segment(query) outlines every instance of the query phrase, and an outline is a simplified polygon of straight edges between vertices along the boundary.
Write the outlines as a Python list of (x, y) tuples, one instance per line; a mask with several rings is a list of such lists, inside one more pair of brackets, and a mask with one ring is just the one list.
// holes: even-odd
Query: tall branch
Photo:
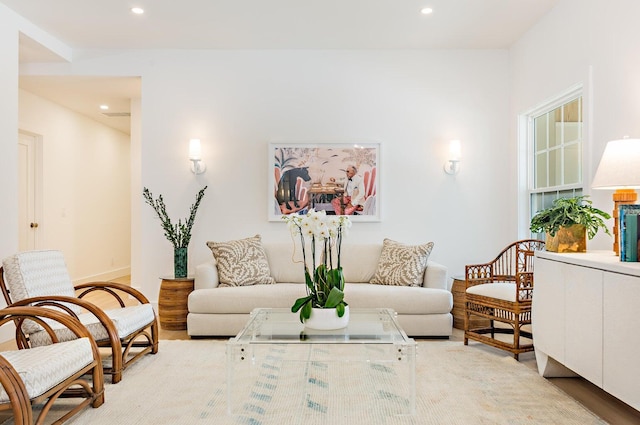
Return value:
[(161, 222), (162, 227), (166, 238), (173, 244), (174, 248), (187, 248), (191, 238), (191, 232), (197, 211), (207, 186), (206, 186), (198, 192), (195, 203), (191, 205), (189, 217), (185, 224), (180, 220), (174, 225), (171, 220), (166, 211), (166, 206), (161, 194), (156, 200), (146, 186), (143, 190), (143, 195), (145, 202), (153, 208)]

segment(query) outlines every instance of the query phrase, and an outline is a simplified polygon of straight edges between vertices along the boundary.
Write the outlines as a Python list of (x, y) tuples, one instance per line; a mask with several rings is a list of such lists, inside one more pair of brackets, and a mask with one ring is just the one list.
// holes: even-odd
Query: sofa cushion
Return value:
[(423, 278), (429, 256), (433, 247), (433, 242), (420, 245), (410, 246), (384, 238), (382, 250), (375, 274), (369, 283), (375, 284), (401, 286), (421, 286), (423, 282)]
[(238, 287), (220, 287), (195, 291), (188, 296), (188, 309), (190, 313), (212, 313), (219, 314), (250, 313), (253, 309), (262, 307), (279, 308), (290, 308), (297, 298), (306, 296), (305, 285), (297, 283), (278, 283), (274, 285), (261, 285)]
[(343, 244), (341, 251), (341, 264), (346, 282), (357, 283), (368, 283), (373, 277), (381, 255), (382, 249), (382, 245), (378, 243), (376, 244)]
[(353, 308), (391, 308), (401, 315), (408, 314), (422, 315), (429, 314), (445, 314), (450, 312), (453, 307), (453, 300), (452, 293), (446, 290), (418, 287), (379, 285), (356, 283), (347, 283), (345, 287), (345, 301)]
[[(305, 286), (295, 283), (278, 283), (274, 285), (267, 285), (248, 287), (223, 287), (199, 290), (191, 293), (188, 300), (189, 313), (208, 314), (246, 314), (257, 308), (265, 307), (276, 308), (290, 308), (296, 299), (306, 295)], [(347, 283), (345, 287), (345, 299), (351, 308), (392, 308), (399, 314), (446, 314), (450, 312), (453, 306), (452, 295), (449, 290), (415, 287), (403, 287), (384, 285), (374, 285), (363, 283)]]
[[(272, 276), (276, 282), (295, 283), (304, 283), (304, 269), (302, 252), (299, 242), (295, 241), (290, 243), (267, 243), (263, 244), (268, 260)], [(372, 278), (375, 272), (382, 249), (382, 244), (353, 244), (343, 243), (341, 251), (341, 260), (345, 281), (357, 283), (368, 283)], [(337, 267), (337, 261), (334, 257), (333, 267)], [(309, 267), (311, 265), (310, 257), (308, 258)], [(307, 253), (311, 252), (309, 247)]]
[(268, 243), (263, 245), (265, 250), (271, 272), (271, 276), (278, 282), (299, 283), (304, 284), (305, 280), (304, 271), (304, 266), (302, 260), (302, 252), (298, 242), (295, 246), (293, 242), (288, 243)]
[(274, 284), (275, 281), (271, 275), (266, 255), (262, 246), (260, 234), (256, 236), (239, 240), (224, 242), (207, 242), (207, 246), (211, 249), (217, 264), (220, 286), (243, 286), (259, 284)]

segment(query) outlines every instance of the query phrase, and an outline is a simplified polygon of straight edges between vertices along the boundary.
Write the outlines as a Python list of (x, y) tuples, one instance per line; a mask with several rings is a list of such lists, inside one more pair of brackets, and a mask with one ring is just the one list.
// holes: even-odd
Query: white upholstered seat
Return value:
[[(68, 273), (62, 252), (54, 250), (39, 250), (22, 252), (4, 259), (0, 281), (7, 305), (42, 305), (52, 309), (63, 310), (75, 315), (90, 332), (99, 346), (112, 348), (112, 367), (106, 366), (104, 372), (111, 375), (113, 384), (119, 382), (123, 370), (129, 364), (147, 353), (156, 353), (158, 346), (158, 323), (153, 307), (142, 293), (128, 286), (109, 282), (95, 282), (74, 286)], [(92, 291), (97, 291), (114, 296), (122, 308), (103, 310), (84, 300), (83, 296)], [(51, 340), (41, 327), (30, 321), (23, 328), (34, 346), (48, 345)], [(56, 323), (51, 323), (52, 327), (61, 341), (73, 340), (73, 336), (68, 330)], [(129, 305), (132, 299), (137, 300), (138, 305)], [(121, 294), (127, 294), (126, 302), (122, 299)], [(138, 350), (130, 350), (133, 346)]]
[[(98, 408), (104, 401), (104, 383), (100, 353), (97, 345), (86, 328), (75, 318), (67, 314), (51, 309), (39, 307), (8, 307), (0, 311), (0, 326), (8, 325), (16, 328), (16, 344), (23, 349), (0, 352), (0, 411), (11, 411), (13, 415), (13, 424), (21, 425), (43, 424), (46, 418), (51, 423), (62, 424), (88, 405)], [(50, 345), (35, 348), (24, 337), (23, 327), (29, 322), (42, 328), (44, 333), (50, 333), (53, 337)], [(65, 327), (72, 336), (69, 341), (61, 341), (57, 339), (52, 328), (53, 325)], [(49, 418), (52, 406), (60, 397), (81, 399), (76, 403), (65, 403)], [(34, 405), (40, 406), (38, 417), (34, 423)]]
[(505, 283), (496, 283), (473, 286), (467, 289), (466, 293), (504, 300), (507, 301), (515, 302), (517, 292), (515, 283)]
[[(36, 398), (73, 375), (79, 370), (93, 361), (93, 353), (89, 338), (79, 338), (67, 342), (29, 349), (0, 352), (0, 356), (4, 357), (15, 369), (21, 377), (30, 398)], [(9, 397), (5, 389), (0, 387), (0, 403), (9, 401)]]

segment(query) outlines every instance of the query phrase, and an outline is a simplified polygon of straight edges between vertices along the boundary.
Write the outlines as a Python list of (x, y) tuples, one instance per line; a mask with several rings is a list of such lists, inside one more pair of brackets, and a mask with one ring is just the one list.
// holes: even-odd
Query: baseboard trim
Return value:
[(131, 267), (123, 267), (125, 268), (116, 269), (102, 273), (77, 279), (73, 281), (74, 285), (77, 284), (100, 281), (109, 281), (121, 277), (126, 276), (131, 274)]

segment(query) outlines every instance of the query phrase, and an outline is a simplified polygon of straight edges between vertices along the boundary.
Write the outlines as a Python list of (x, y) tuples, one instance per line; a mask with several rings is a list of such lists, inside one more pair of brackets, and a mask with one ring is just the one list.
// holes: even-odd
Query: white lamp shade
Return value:
[(608, 142), (592, 183), (592, 189), (629, 189), (640, 188), (640, 139), (622, 139)]
[(449, 160), (452, 161), (459, 161), (461, 157), (461, 145), (460, 140), (451, 140), (449, 146)]
[(189, 149), (189, 159), (192, 160), (200, 160), (202, 159), (201, 154), (201, 146), (200, 139), (192, 139), (190, 140)]

